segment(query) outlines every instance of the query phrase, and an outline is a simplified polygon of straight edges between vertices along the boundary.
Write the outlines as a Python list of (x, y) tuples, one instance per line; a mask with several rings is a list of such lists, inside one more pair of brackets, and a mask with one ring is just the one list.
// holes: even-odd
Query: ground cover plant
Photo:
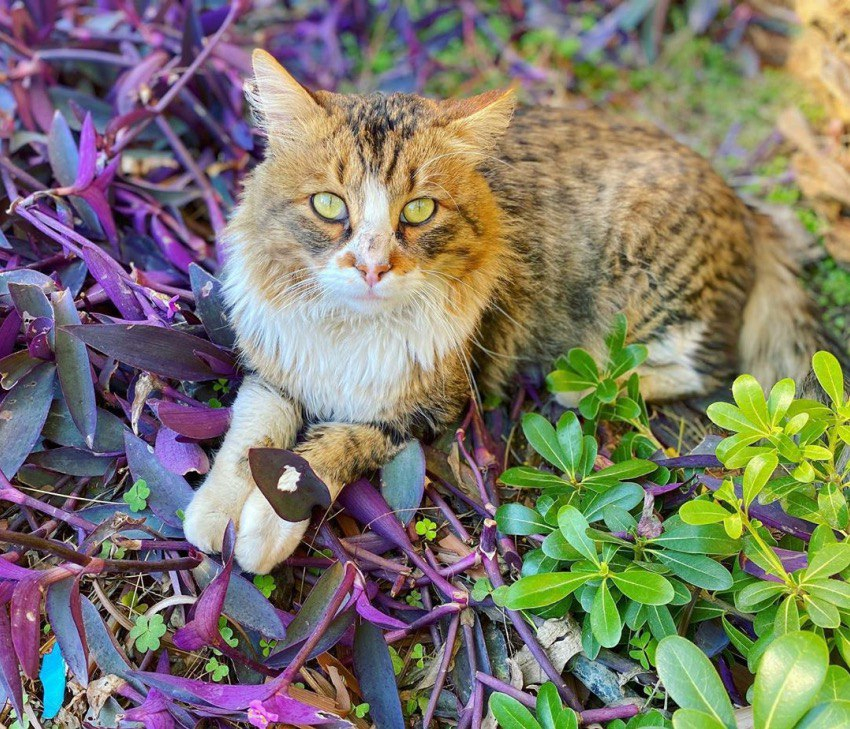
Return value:
[[(747, 78), (757, 32), (786, 33), (788, 26), (748, 3), (688, 2), (518, 3), (245, 2), (34, 2), (0, 4), (0, 482), (0, 699), (3, 725), (160, 727), (207, 725), (480, 726), (489, 708), (502, 726), (734, 726), (733, 706), (751, 707), (757, 726), (839, 726), (848, 716), (850, 644), (848, 473), (850, 415), (837, 362), (824, 352), (814, 362), (825, 404), (801, 397), (795, 384), (784, 380), (765, 398), (751, 377), (737, 380), (732, 399), (707, 409), (717, 436), (688, 438), (676, 413), (647, 411), (634, 372), (647, 354), (639, 344), (626, 345), (627, 321), (618, 319), (604, 363), (577, 349), (563, 355), (545, 381), (518, 383), (516, 399), (471, 407), (456, 431), (433, 444), (412, 443), (374, 478), (350, 485), (331, 509), (319, 509), (305, 545), (272, 576), (241, 575), (232, 560), (232, 532), (220, 557), (201, 556), (182, 538), (181, 514), (228, 422), (228, 406), (242, 376), (220, 297), (218, 236), (235, 203), (242, 177), (262, 154), (263, 141), (251, 130), (241, 92), (253, 46), (266, 46), (305, 82), (329, 88), (468, 93), (517, 79), (527, 100), (603, 104), (648, 114), (712, 155), (733, 183), (752, 194), (790, 205), (811, 230), (822, 233), (823, 219), (799, 196), (769, 108), (789, 103), (787, 78), (770, 72)], [(847, 330), (848, 273), (828, 258), (809, 272), (837, 335)], [(256, 480), (275, 483), (282, 456), (274, 451), (254, 457)], [(548, 391), (586, 392), (576, 412), (553, 409)], [(800, 677), (796, 694), (777, 687), (777, 666)]]

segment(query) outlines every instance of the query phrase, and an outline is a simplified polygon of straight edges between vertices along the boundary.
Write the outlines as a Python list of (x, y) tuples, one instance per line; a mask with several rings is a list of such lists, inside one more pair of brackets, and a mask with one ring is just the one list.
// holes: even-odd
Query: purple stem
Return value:
[(716, 661), (719, 675), (733, 703), (738, 706), (744, 706), (745, 704), (735, 684), (731, 670), (727, 662), (722, 656), (717, 656)]
[(4, 476), (0, 473), (0, 499), (44, 513), (51, 517), (89, 533), (94, 530), (96, 525), (74, 514), (64, 511), (45, 502), (40, 501), (23, 493), (14, 487)]
[[(535, 635), (528, 624), (518, 611), (504, 610), (523, 641), (544, 671), (557, 688), (563, 700), (576, 711), (580, 711), (582, 707), (575, 693), (565, 682), (561, 675), (552, 664), (550, 659), (537, 640)], [(504, 581), (500, 572), (495, 556), (495, 545), (496, 523), (491, 520), (485, 520), (480, 546), (483, 556), (485, 569), (494, 588), (504, 585)]]
[(476, 680), (498, 692), (503, 693), (515, 699), (527, 707), (533, 710), (536, 706), (536, 700), (529, 694), (517, 689), (510, 685), (494, 677), (479, 671), (475, 674)]
[(458, 537), (467, 544), (472, 543), (472, 538), (467, 531), (448, 504), (439, 494), (433, 486), (429, 486), (426, 491), (428, 498), (438, 507), (449, 524)]
[(639, 705), (631, 703), (597, 709), (590, 709), (579, 712), (581, 719), (583, 725), (613, 721), (617, 719), (627, 719), (638, 714), (640, 710)]
[(423, 727), (429, 727), (436, 707), (438, 698), (446, 679), (449, 666), (453, 654), (460, 622), (460, 614), (456, 614), (450, 624), (445, 642), (443, 646), (444, 651), (434, 686), (431, 692), (429, 702), (423, 717)]
[(440, 605), (432, 610), (422, 617), (413, 622), (405, 628), (389, 631), (384, 636), (387, 643), (390, 644), (404, 638), (411, 633), (437, 622), (445, 616), (458, 613), (465, 607), (457, 602), (448, 602)]
[(350, 563), (346, 563), (342, 581), (333, 594), (328, 602), (328, 606), (310, 636), (285, 670), (280, 679), (282, 687), (288, 687), (298, 674), (311, 653), (326, 631), (343, 603), (350, 595), (357, 573), (356, 567)]

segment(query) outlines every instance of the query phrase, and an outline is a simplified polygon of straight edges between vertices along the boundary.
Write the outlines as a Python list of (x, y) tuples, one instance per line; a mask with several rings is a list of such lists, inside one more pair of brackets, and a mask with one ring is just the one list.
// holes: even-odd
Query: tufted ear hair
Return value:
[(312, 120), (325, 112), (311, 93), (299, 83), (267, 52), (257, 48), (252, 55), (254, 75), (253, 81), (247, 85), (246, 93), (256, 116), (258, 125), (267, 131), (270, 145), (274, 146), (302, 139)]
[(442, 112), (448, 120), (448, 128), (465, 144), (480, 150), (492, 149), (504, 133), (509, 125), (516, 103), (514, 87), (506, 89), (490, 91), (469, 98), (444, 101), (440, 104)]

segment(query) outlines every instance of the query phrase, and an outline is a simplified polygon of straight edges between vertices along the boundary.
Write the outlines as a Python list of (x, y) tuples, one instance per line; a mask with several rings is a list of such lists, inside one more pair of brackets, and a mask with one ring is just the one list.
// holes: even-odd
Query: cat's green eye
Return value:
[(311, 203), (314, 210), (319, 216), (325, 219), (333, 221), (340, 221), (346, 218), (348, 214), (346, 205), (342, 198), (332, 193), (326, 192), (323, 192), (312, 195), (311, 199)]
[(407, 203), (402, 210), (401, 217), (402, 222), (413, 225), (417, 225), (425, 222), (432, 217), (436, 208), (435, 200), (428, 198), (418, 198)]

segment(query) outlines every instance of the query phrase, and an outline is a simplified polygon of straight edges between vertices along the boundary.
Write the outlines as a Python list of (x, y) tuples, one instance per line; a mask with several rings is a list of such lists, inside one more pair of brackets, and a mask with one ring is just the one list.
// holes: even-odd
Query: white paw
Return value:
[(235, 550), (236, 561), (244, 571), (256, 574), (266, 574), (291, 554), (299, 544), (310, 521), (289, 522), (279, 518), (266, 499), (259, 490), (254, 490), (246, 501), (240, 517)]
[[(221, 484), (221, 489), (214, 471), (195, 494), (186, 510), (183, 526), (185, 536), (188, 541), (200, 550), (207, 553), (217, 553), (221, 551), (224, 534), (228, 521), (232, 520), (238, 527), (242, 502), (234, 496), (235, 489), (229, 488), (230, 484)], [(256, 489), (252, 483), (251, 488)]]

